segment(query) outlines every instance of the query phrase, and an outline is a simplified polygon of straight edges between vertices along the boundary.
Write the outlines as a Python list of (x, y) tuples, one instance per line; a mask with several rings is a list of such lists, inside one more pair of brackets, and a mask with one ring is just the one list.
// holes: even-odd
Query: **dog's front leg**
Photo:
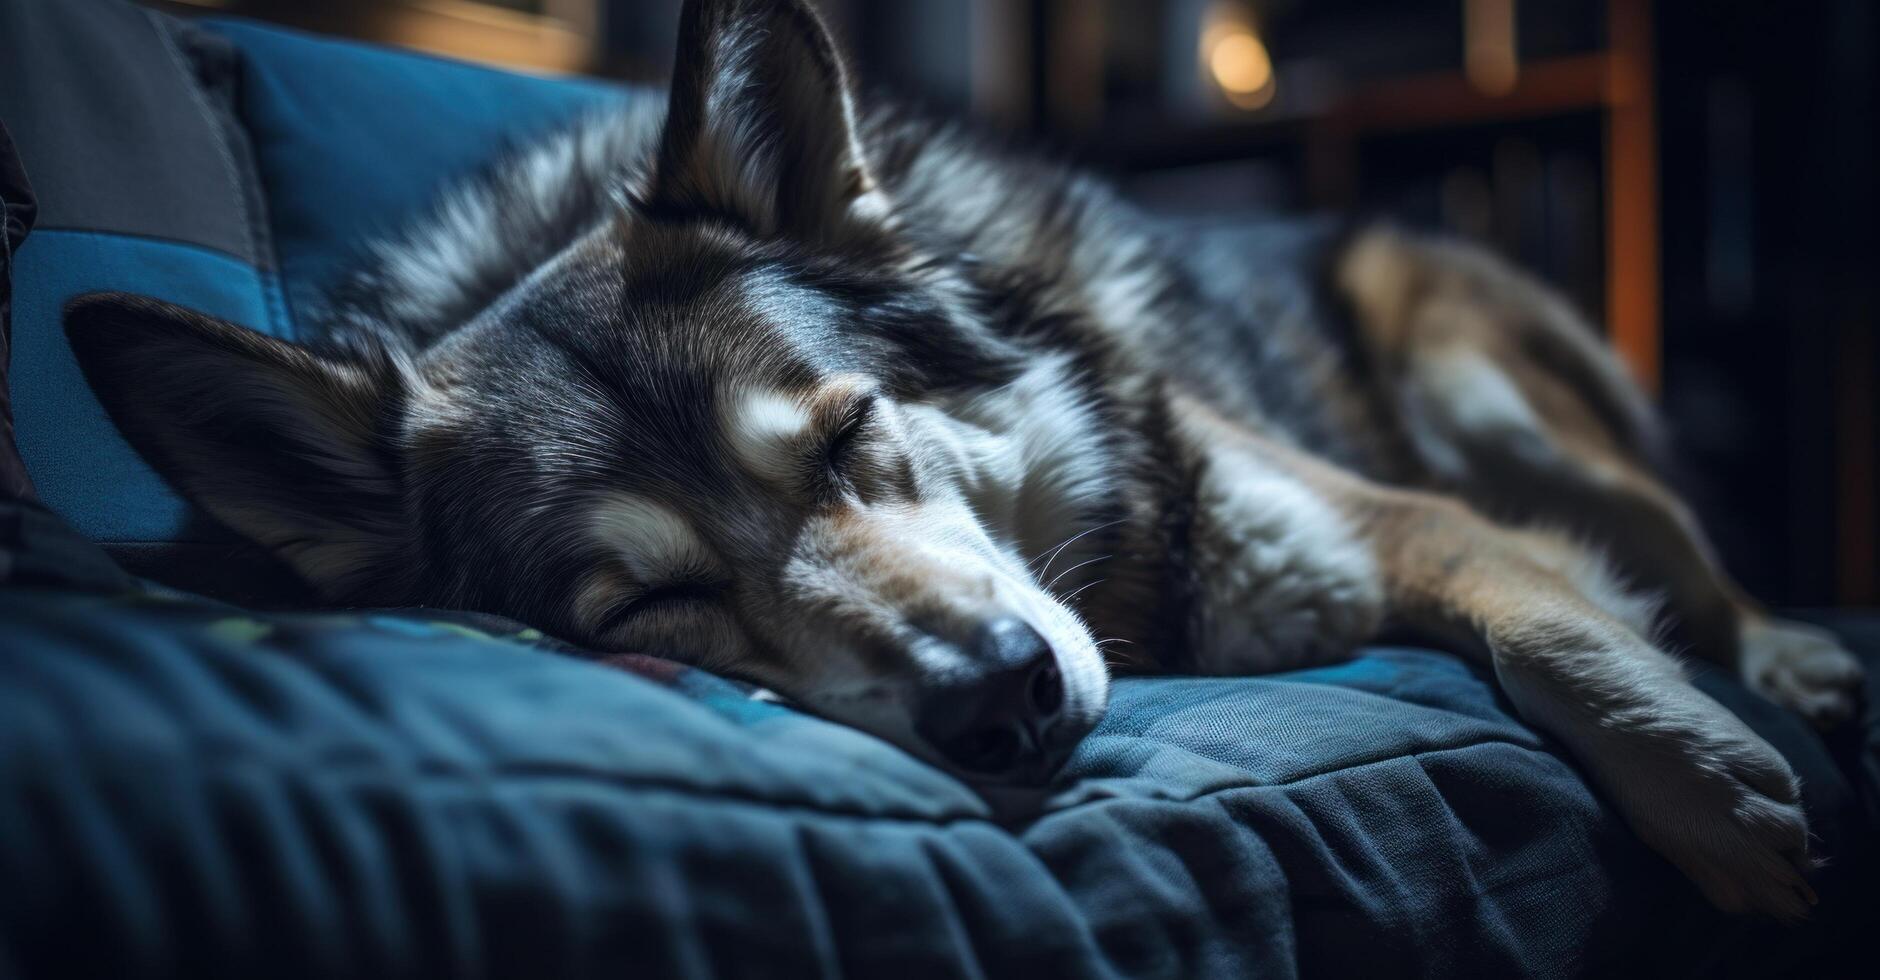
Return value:
[(1498, 527), (1450, 498), (1377, 486), (1221, 419), (1199, 405), (1176, 399), (1174, 409), (1195, 476), (1194, 552), (1201, 606), (1197, 656), (1203, 671), (1225, 673), (1288, 666), (1303, 658), (1351, 648), (1386, 626), (1446, 637), (1490, 665), (1522, 717), (1561, 741), (1644, 840), (1684, 871), (1713, 903), (1729, 911), (1757, 911), (1792, 920), (1805, 914), (1814, 896), (1805, 881), (1807, 828), (1794, 775), (1778, 753), (1722, 706), (1692, 686), (1676, 661), (1646, 640), (1646, 607), (1614, 586), (1597, 561), (1562, 538)]

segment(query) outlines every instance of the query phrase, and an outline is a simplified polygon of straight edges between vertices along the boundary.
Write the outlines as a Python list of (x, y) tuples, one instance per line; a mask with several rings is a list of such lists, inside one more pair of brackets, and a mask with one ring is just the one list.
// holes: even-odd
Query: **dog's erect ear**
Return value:
[(102, 293), (76, 298), (65, 310), (66, 332), (91, 387), (127, 439), (168, 479), (218, 520), (279, 554), (313, 585), (335, 598), (354, 591), (402, 541), (397, 473), (379, 433), (388, 407), (398, 398), (399, 374), (386, 363), (342, 362), (182, 307), (128, 294)]
[(862, 146), (846, 68), (820, 16), (803, 0), (688, 0), (683, 11), (669, 108), (654, 172), (641, 202), (655, 213), (707, 213), (734, 220), (761, 235), (785, 235), (813, 242), (840, 241), (882, 207)]

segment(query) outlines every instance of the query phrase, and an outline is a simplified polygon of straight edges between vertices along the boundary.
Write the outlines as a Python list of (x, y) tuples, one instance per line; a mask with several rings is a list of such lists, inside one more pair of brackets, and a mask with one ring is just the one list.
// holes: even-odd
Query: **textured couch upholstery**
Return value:
[(16, 254), (13, 381), (20, 447), (50, 511), (0, 501), (0, 569), (42, 569), (0, 590), (0, 975), (547, 976), (598, 975), (1185, 976), (1787, 972), (1834, 955), (1864, 924), (1876, 745), (1855, 731), (1830, 745), (1720, 676), (1702, 682), (1779, 745), (1801, 769), (1825, 854), (1820, 914), (1795, 931), (1722, 919), (1624, 827), (1548, 742), (1515, 720), (1485, 677), (1440, 652), (1380, 649), (1344, 665), (1261, 679), (1146, 678), (1120, 681), (1110, 715), (1035, 809), (995, 811), (967, 788), (875, 739), (757, 699), (736, 683), (645, 657), (596, 658), (512, 623), (418, 611), (270, 612), (128, 583), (91, 543), (148, 577), (244, 600), (262, 589), (257, 559), (173, 495), (112, 431), (65, 350), (57, 311), (72, 294), (102, 288), (142, 291), (294, 338), (360, 240), (423, 209), (441, 181), (472, 172), (501, 146), (598, 104), (647, 93), (523, 77), (232, 22), (184, 24), (109, 0), (0, 0), (0, 111), (41, 194), (39, 225)]

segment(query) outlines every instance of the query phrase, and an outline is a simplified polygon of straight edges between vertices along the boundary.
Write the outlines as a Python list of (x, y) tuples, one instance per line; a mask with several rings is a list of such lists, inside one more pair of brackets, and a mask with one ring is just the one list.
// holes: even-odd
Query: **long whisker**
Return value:
[(1044, 554), (1033, 560), (1033, 565), (1043, 562), (1047, 563), (1052, 560), (1067, 547), (1083, 537), (1093, 533), (1122, 523), (1124, 519), (1119, 519), (1097, 525), (1071, 535)]
[(1095, 586), (1107, 582), (1107, 579), (1097, 579), (1080, 587), (1062, 599), (1061, 602), (1068, 604), (1074, 600), (1077, 596)]
[(1050, 591), (1067, 576), (1084, 567), (1108, 559), (1110, 555), (1099, 555), (1070, 567), (1061, 572), (1043, 587), (1046, 592)]
[(1094, 526), (1069, 537), (1042, 557), (1034, 560), (1034, 565), (1039, 561), (1043, 561), (1043, 567), (1038, 569), (1036, 573), (1040, 578), (1049, 572), (1050, 566), (1064, 549), (1087, 535), (1124, 523), (1125, 519), (1119, 519)]

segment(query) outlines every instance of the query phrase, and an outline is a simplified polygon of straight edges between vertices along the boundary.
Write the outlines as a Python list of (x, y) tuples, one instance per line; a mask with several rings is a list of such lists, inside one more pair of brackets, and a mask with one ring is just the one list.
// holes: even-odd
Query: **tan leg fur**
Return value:
[[(1651, 611), (1614, 584), (1596, 557), (1563, 537), (1499, 527), (1450, 496), (1374, 485), (1224, 419), (1200, 403), (1177, 396), (1172, 399), (1183, 449), (1198, 475), (1196, 542), (1202, 582), (1210, 582), (1209, 563), (1239, 564), (1245, 574), (1215, 577), (1202, 594), (1200, 667), (1211, 672), (1261, 671), (1340, 654), (1391, 626), (1449, 638), (1490, 667), (1523, 718), (1561, 741), (1646, 842), (1678, 866), (1721, 908), (1799, 919), (1815, 899), (1801, 873), (1807, 865), (1807, 825), (1794, 776), (1782, 757), (1725, 708), (1690, 685), (1679, 664), (1640, 633)], [(1254, 636), (1208, 624), (1244, 620), (1284, 624)]]

